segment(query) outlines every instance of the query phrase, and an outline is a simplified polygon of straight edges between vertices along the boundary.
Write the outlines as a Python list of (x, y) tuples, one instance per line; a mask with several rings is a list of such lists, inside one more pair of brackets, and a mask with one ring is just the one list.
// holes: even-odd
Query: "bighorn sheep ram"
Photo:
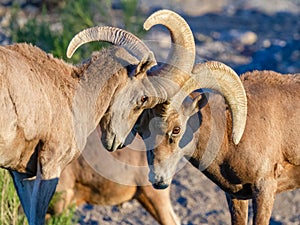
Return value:
[(154, 189), (147, 180), (148, 168), (145, 147), (141, 140), (130, 147), (125, 147), (123, 151), (117, 151), (113, 153), (108, 153), (101, 145), (98, 141), (98, 135), (94, 131), (89, 137), (85, 148), (81, 156), (66, 167), (62, 173), (57, 188), (60, 200), (54, 204), (54, 211), (56, 214), (62, 212), (64, 208), (73, 203), (77, 205), (87, 203), (97, 205), (119, 205), (130, 200), (134, 199), (138, 200), (141, 204), (156, 220), (159, 224), (166, 225), (179, 225), (180, 223), (178, 218), (174, 212), (172, 206), (170, 199), (170, 188), (159, 190)]
[[(290, 75), (284, 75), (271, 71), (257, 71), (245, 73), (235, 83), (243, 82), (239, 88), (231, 87), (227, 84), (223, 85), (226, 75), (220, 77), (215, 74), (215, 84), (209, 81), (211, 87), (224, 95), (234, 115), (236, 107), (244, 109), (242, 122), (236, 122), (220, 99), (220, 95), (210, 94), (211, 98), (207, 104), (207, 98), (202, 94), (192, 100), (183, 98), (196, 89), (204, 87), (201, 72), (207, 75), (215, 71), (207, 71), (204, 65), (198, 64), (193, 70), (191, 79), (187, 81), (182, 93), (177, 95), (170, 101), (155, 107), (155, 110), (146, 110), (141, 116), (139, 131), (144, 137), (155, 141), (150, 145), (152, 141), (148, 141), (148, 161), (150, 168), (149, 179), (159, 188), (167, 187), (175, 171), (176, 164), (184, 156), (192, 165), (200, 170), (211, 180), (225, 191), (231, 215), (232, 224), (247, 224), (248, 216), (248, 200), (253, 199), (253, 224), (268, 225), (270, 218), (276, 193), (282, 192), (300, 187), (300, 123), (299, 119), (300, 113), (300, 74)], [(233, 92), (244, 87), (247, 98), (247, 117), (245, 117), (246, 101), (240, 101), (241, 107), (234, 103), (229, 99), (237, 95), (241, 99), (245, 99), (241, 90), (239, 95), (224, 93), (224, 90)], [(157, 123), (153, 123), (149, 130), (146, 125), (155, 115)], [(240, 132), (236, 133), (236, 125), (241, 126)], [(243, 133), (242, 138), (232, 139), (236, 136), (240, 137)], [(246, 121), (244, 133), (243, 128)], [(229, 70), (225, 68), (224, 72)]]
[[(143, 205), (160, 224), (172, 225), (180, 223), (178, 218), (174, 212), (171, 203), (169, 189), (163, 190), (155, 190), (145, 179), (147, 172), (147, 163), (144, 145), (135, 146), (139, 151), (134, 151), (127, 148), (125, 151), (112, 153), (111, 157), (115, 157), (114, 163), (109, 160), (99, 145), (95, 145), (95, 139), (87, 143), (87, 150), (83, 152), (83, 155), (66, 167), (61, 176), (57, 191), (62, 192), (63, 196), (62, 201), (57, 202), (55, 206), (55, 211), (59, 212), (73, 201), (79, 204), (86, 202), (94, 204), (107, 205), (119, 204), (129, 200), (135, 198)], [(192, 33), (184, 19), (174, 12), (167, 10), (162, 10), (157, 12), (148, 18), (144, 26), (148, 29), (152, 26), (159, 23), (163, 24), (171, 30), (171, 22), (178, 24), (185, 37), (180, 37), (181, 33), (171, 32), (173, 43), (178, 45), (172, 46), (177, 53), (182, 46), (189, 51), (185, 54), (191, 54), (190, 59), (195, 57), (192, 53), (196, 51), (193, 48), (194, 42)], [(182, 73), (172, 64), (160, 68), (164, 70), (167, 69), (177, 73)], [(109, 168), (109, 179), (100, 175)], [(126, 164), (116, 165), (120, 161)], [(172, 27), (178, 29), (173, 23)], [(109, 167), (113, 164), (113, 168)], [(133, 163), (134, 167), (130, 167)], [(85, 161), (88, 157), (88, 162)]]
[[(151, 71), (149, 77), (146, 72), (156, 63), (153, 54), (143, 42), (130, 33), (117, 28), (107, 27), (97, 27), (86, 29), (75, 36), (70, 43), (67, 52), (67, 56), (71, 57), (75, 50), (84, 43), (95, 41), (106, 41), (126, 48), (109, 48), (94, 54), (90, 59), (78, 66), (68, 64), (47, 54), (38, 48), (28, 44), (18, 44), (0, 47), (0, 128), (0, 166), (11, 171), (15, 186), (25, 213), (30, 225), (38, 225), (43, 224), (46, 211), (50, 200), (54, 192), (62, 169), (80, 154), (85, 145), (87, 136), (96, 128), (101, 118), (102, 132), (102, 141), (107, 150), (114, 150), (122, 146), (126, 138), (143, 109), (150, 108), (172, 96), (178, 91), (188, 77), (194, 61), (189, 59), (189, 52), (194, 52), (194, 43), (191, 35), (185, 35), (186, 29), (178, 23), (173, 23), (167, 15), (162, 22), (170, 31), (174, 45), (173, 50), (169, 55), (169, 61), (160, 67)], [(153, 18), (148, 24), (149, 28), (161, 20)], [(169, 65), (177, 65), (179, 70)], [(139, 57), (139, 63), (133, 56)]]

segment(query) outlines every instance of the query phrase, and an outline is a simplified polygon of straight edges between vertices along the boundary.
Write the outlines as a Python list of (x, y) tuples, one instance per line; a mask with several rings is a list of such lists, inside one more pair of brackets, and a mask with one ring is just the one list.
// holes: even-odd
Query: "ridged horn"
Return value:
[(109, 42), (113, 44), (121, 46), (132, 53), (140, 59), (141, 59), (145, 56), (149, 55), (152, 62), (153, 60), (153, 64), (157, 64), (153, 54), (147, 46), (137, 37), (131, 33), (126, 31), (119, 28), (107, 26), (97, 26), (91, 28), (85, 29), (80, 32), (73, 37), (68, 46), (67, 51), (67, 58), (71, 58), (75, 51), (83, 44), (95, 41), (104, 41)]
[(148, 30), (155, 25), (160, 24), (165, 26), (169, 31), (171, 36), (172, 44), (170, 52), (166, 63), (158, 69), (152, 73), (157, 74), (160, 76), (168, 76), (180, 86), (182, 86), (189, 77), (191, 71), (192, 71), (195, 59), (195, 44), (193, 34), (189, 26), (185, 20), (181, 16), (174, 12), (169, 10), (159, 10), (148, 17), (144, 24), (144, 29)]
[(247, 111), (247, 100), (246, 93), (244, 89), (243, 85), (240, 79), (234, 70), (222, 63), (214, 61), (204, 63), (195, 65), (190, 78), (186, 82), (180, 91), (173, 97), (171, 101), (172, 107), (178, 108), (182, 103), (185, 97), (193, 91), (197, 89), (202, 88), (211, 89), (218, 92), (224, 96), (230, 107), (232, 116), (233, 126), (233, 131), (232, 136), (234, 144), (238, 144), (243, 134), (245, 127), (246, 123)]

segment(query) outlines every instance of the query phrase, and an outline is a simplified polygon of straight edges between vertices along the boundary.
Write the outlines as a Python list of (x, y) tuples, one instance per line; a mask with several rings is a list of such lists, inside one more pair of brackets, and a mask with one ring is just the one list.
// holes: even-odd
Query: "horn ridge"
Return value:
[(137, 37), (131, 33), (122, 29), (114, 27), (106, 26), (97, 26), (95, 27), (88, 28), (81, 31), (74, 36), (70, 42), (67, 49), (67, 58), (71, 58), (75, 51), (82, 45), (90, 42), (97, 41), (104, 41), (109, 42), (116, 45), (119, 45), (131, 52), (136, 56), (140, 58), (147, 55), (151, 52), (149, 48)]
[(204, 88), (211, 89), (223, 95), (230, 107), (232, 116), (233, 126), (233, 131), (232, 136), (234, 144), (238, 144), (243, 134), (246, 125), (247, 111), (247, 99), (245, 90), (243, 85), (238, 75), (228, 66), (220, 62), (212, 61), (200, 64), (196, 64), (192, 72), (191, 77), (185, 83), (179, 92), (171, 100), (173, 108), (178, 109), (182, 103), (185, 97), (195, 90), (197, 89)]
[(165, 63), (160, 67), (156, 70), (152, 71), (154, 75), (158, 74), (161, 76), (168, 77), (179, 84), (181, 87), (189, 77), (194, 65), (196, 52), (195, 47), (195, 43), (192, 31), (187, 23), (181, 16), (174, 12), (169, 10), (159, 10), (148, 17), (144, 24), (144, 29), (148, 30), (155, 25), (160, 24), (164, 26), (169, 30), (171, 38), (172, 43), (171, 50)]

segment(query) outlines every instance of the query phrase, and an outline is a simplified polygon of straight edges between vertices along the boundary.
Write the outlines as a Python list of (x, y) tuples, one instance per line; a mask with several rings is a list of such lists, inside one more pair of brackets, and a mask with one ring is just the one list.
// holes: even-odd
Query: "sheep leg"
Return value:
[(234, 225), (246, 225), (248, 220), (248, 200), (240, 200), (233, 197), (226, 193), (226, 197), (227, 201), (231, 216), (231, 224)]
[(254, 212), (253, 221), (253, 225), (268, 225), (270, 220), (274, 203), (277, 186), (277, 182), (272, 178), (266, 179), (268, 178), (262, 178), (255, 183), (253, 187), (253, 214)]
[(31, 199), (30, 201), (30, 199), (33, 188), (34, 183), (31, 181), (29, 175), (28, 175), (24, 173), (20, 173), (16, 171), (9, 171), (12, 177), (14, 185), (16, 190), (22, 206), (25, 214), (29, 222), (30, 218)]
[(180, 224), (180, 220), (177, 216), (173, 210), (173, 208), (170, 199), (170, 193), (169, 186), (167, 189), (161, 190), (157, 190), (152, 187), (152, 186), (144, 186), (139, 188), (141, 188), (141, 189), (139, 194), (137, 198), (138, 200), (149, 213), (162, 225), (178, 225)]
[[(53, 205), (53, 209), (54, 215), (60, 215), (64, 210), (68, 208), (69, 205), (71, 205), (71, 203), (76, 203), (71, 201), (74, 200), (74, 190), (70, 188), (70, 189), (65, 190), (62, 192), (58, 192), (59, 194), (59, 198), (57, 202)], [(62, 180), (61, 178), (60, 180)]]
[(277, 193), (279, 193), (285, 191), (292, 190), (296, 188), (300, 188), (300, 166), (295, 166), (290, 164), (286, 164), (288, 165), (285, 165), (284, 169), (280, 175), (277, 179), (278, 185), (277, 189)]
[[(43, 175), (41, 172), (41, 168), (43, 165), (40, 161), (40, 156), (38, 159), (37, 166), (37, 170), (36, 179), (33, 181), (34, 183), (31, 196), (30, 220), (29, 223), (31, 225), (43, 225), (45, 221), (45, 218), (50, 201), (54, 195), (59, 178), (43, 179)], [(49, 171), (51, 171), (52, 170), (47, 170), (44, 164), (43, 170)]]
[(43, 225), (45, 221), (45, 218), (49, 203), (53, 196), (58, 182), (58, 178), (51, 179), (47, 180), (44, 180), (39, 177), (38, 177), (34, 180), (34, 184), (31, 197), (30, 219), (29, 224), (32, 225)]
[(50, 201), (55, 191), (58, 182), (58, 178), (51, 179), (47, 180), (42, 180), (38, 168), (38, 172), (36, 178), (30, 178), (28, 174), (21, 173), (14, 171), (10, 171), (12, 177), (14, 182), (15, 187), (25, 214), (30, 225), (43, 225), (44, 223), (46, 212)]

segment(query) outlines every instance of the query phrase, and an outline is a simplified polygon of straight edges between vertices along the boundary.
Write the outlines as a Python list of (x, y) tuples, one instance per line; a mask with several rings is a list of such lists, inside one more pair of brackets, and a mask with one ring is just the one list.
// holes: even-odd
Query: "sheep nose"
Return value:
[(168, 187), (169, 185), (164, 179), (163, 177), (155, 174), (151, 168), (148, 175), (148, 177), (151, 184), (152, 182), (152, 186), (156, 189), (164, 189)]
[(152, 186), (156, 189), (165, 189), (170, 185), (162, 180), (160, 181), (152, 184)]
[(111, 139), (102, 139), (102, 143), (105, 148), (109, 151), (112, 152), (118, 149), (120, 149), (124, 147), (124, 143), (118, 140), (116, 135), (114, 134)]

